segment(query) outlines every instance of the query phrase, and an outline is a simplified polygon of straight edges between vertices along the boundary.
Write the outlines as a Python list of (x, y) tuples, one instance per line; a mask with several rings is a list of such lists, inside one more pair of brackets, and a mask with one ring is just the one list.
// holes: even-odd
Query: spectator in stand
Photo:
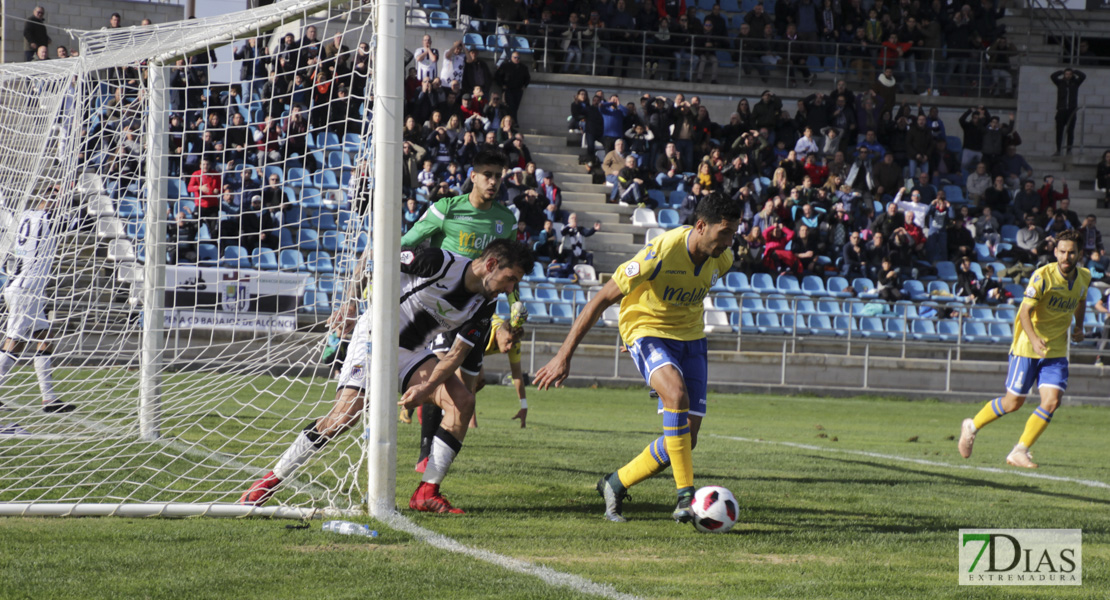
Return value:
[(45, 9), (41, 6), (35, 6), (31, 14), (27, 19), (23, 30), (24, 62), (31, 62), (38, 54), (39, 47), (48, 47), (52, 41), (47, 31), (45, 24)]
[(601, 103), (599, 107), (603, 121), (603, 135), (602, 142), (607, 152), (613, 150), (615, 141), (622, 138), (624, 130), (623, 123), (628, 114), (627, 109), (621, 104), (618, 96), (614, 94), (610, 96), (609, 101)]
[(927, 172), (917, 173), (916, 182), (911, 191), (920, 194), (920, 202), (928, 204), (933, 202), (940, 195), (940, 191), (936, 187), (930, 183), (930, 179)]
[(947, 232), (947, 252), (948, 260), (956, 262), (965, 258), (971, 260), (975, 255), (975, 240), (972, 233), (966, 226), (964, 217), (960, 214), (956, 214), (953, 218)]
[(1022, 215), (1029, 214), (1039, 216), (1044, 214), (1040, 209), (1040, 195), (1033, 188), (1033, 180), (1027, 180), (1021, 185), (1021, 189), (1013, 197), (1013, 202), (1010, 206), (1010, 212), (1013, 216), (1013, 220), (1017, 223), (1021, 222)]
[(513, 51), (509, 61), (501, 64), (498, 68), (494, 76), (495, 81), (502, 87), (508, 114), (514, 117), (514, 121), (518, 120), (518, 112), (525, 88), (530, 84), (530, 71), (526, 64), (522, 64), (519, 52)]
[(850, 279), (858, 277), (866, 277), (868, 270), (868, 263), (866, 259), (866, 250), (861, 244), (860, 231), (851, 231), (848, 238), (848, 242), (841, 247), (840, 276)]
[(1022, 223), (1022, 213), (1012, 210), (1012, 197), (1005, 185), (1005, 178), (1000, 175), (993, 178), (993, 185), (984, 192), (983, 199), (981, 204), (985, 207), (989, 207), (1004, 223)]
[(1067, 153), (1070, 155), (1074, 140), (1075, 118), (1078, 107), (1078, 90), (1087, 77), (1082, 71), (1066, 68), (1053, 73), (1050, 78), (1057, 89), (1057, 102), (1055, 119), (1056, 127), (1056, 151), (1054, 156), (1060, 156), (1065, 130), (1067, 135)]
[(1079, 228), (1081, 225), (1078, 215), (1075, 211), (1070, 210), (1070, 198), (1064, 198), (1059, 201), (1059, 206), (1057, 210), (1057, 215), (1069, 222), (1070, 228)]
[(1024, 215), (1025, 228), (1019, 230), (1016, 236), (1016, 244), (1012, 249), (1001, 252), (997, 255), (1000, 259), (1011, 258), (1021, 263), (1032, 263), (1039, 264), (1049, 262), (1045, 253), (1048, 248), (1048, 237), (1045, 231), (1036, 224), (1036, 217), (1032, 213)]
[(947, 236), (949, 225), (954, 217), (952, 209), (945, 196), (945, 192), (939, 191), (936, 198), (931, 203), (925, 219), (925, 228), (927, 237), (925, 250), (927, 259), (931, 262), (935, 263), (946, 259), (948, 243)]
[[(1066, 179), (1061, 179), (1062, 187), (1062, 192), (1057, 192), (1054, 188), (1054, 177), (1051, 175), (1046, 175), (1043, 179), (1042, 187), (1037, 191), (1041, 198), (1041, 203), (1040, 205), (1042, 213), (1050, 206), (1056, 208), (1061, 200), (1068, 199), (1069, 195)], [(1079, 227), (1078, 216), (1076, 215), (1074, 221), (1069, 217), (1073, 227)]]
[(888, 67), (883, 69), (871, 86), (871, 90), (874, 91), (876, 96), (882, 100), (881, 106), (885, 111), (896, 105), (896, 80), (893, 68)]
[(262, 197), (256, 194), (251, 197), (250, 207), (239, 215), (239, 226), (238, 245), (243, 246), (249, 253), (260, 247), (264, 247), (274, 251), (278, 250), (279, 238), (277, 234), (280, 228), (274, 217), (274, 213), (263, 207)]
[(1000, 155), (1003, 153), (1006, 140), (1011, 136), (1014, 129), (1014, 116), (1011, 112), (1009, 122), (1003, 125), (998, 117), (993, 116), (988, 119), (986, 128), (983, 131), (983, 141), (982, 145), (983, 161), (988, 163), (988, 165), (997, 165)]
[[(649, 200), (644, 195), (644, 181), (640, 176), (635, 157), (628, 155), (625, 159), (624, 165), (618, 173), (615, 188), (617, 199), (620, 204), (625, 205), (647, 206)], [(651, 208), (654, 208), (655, 201), (651, 201)]]
[(1093, 213), (1086, 216), (1082, 225), (1079, 229), (1081, 236), (1081, 241), (1080, 246), (1086, 258), (1092, 258), (1097, 252), (1100, 257), (1104, 250), (1101, 233), (1097, 227), (1097, 218)]
[(975, 171), (967, 177), (966, 184), (967, 198), (974, 206), (982, 206), (984, 202), (986, 192), (989, 190), (993, 182), (991, 177), (987, 171), (987, 165), (981, 162), (976, 165)]
[(1095, 189), (1103, 194), (1096, 202), (1102, 207), (1110, 206), (1110, 151), (1105, 151), (1101, 162), (1097, 165), (1096, 172)]
[(571, 12), (569, 16), (569, 22), (566, 28), (561, 34), (562, 39), (561, 46), (564, 53), (564, 64), (562, 72), (569, 74), (576, 74), (580, 72), (583, 52), (585, 45), (583, 38), (587, 28), (579, 22), (579, 15), (575, 12)]
[(919, 104), (919, 113), (916, 119), (910, 124), (906, 139), (910, 176), (915, 177), (919, 172), (930, 173), (930, 157), (935, 149), (935, 139), (928, 125), (926, 115), (920, 111)]
[(656, 160), (655, 169), (657, 173), (656, 182), (659, 187), (665, 190), (673, 190), (680, 186), (683, 182), (682, 176), (686, 167), (677, 151), (676, 145), (672, 142), (668, 142), (665, 147), (664, 152), (659, 155)]
[[(602, 164), (602, 168), (607, 182), (616, 187), (618, 173), (625, 166), (625, 160), (628, 155), (625, 149), (624, 139), (617, 138), (614, 142), (612, 150), (608, 152)], [(611, 194), (611, 199), (616, 197), (616, 191), (614, 186), (613, 196)]]
[[(462, 85), (466, 61), (466, 50), (461, 40), (456, 40), (451, 47), (444, 54), (441, 58), (439, 68), (439, 78), (443, 87), (451, 87), (452, 82), (457, 81)], [(472, 89), (473, 86), (462, 89)]]
[(402, 213), (402, 234), (407, 233), (415, 223), (419, 220), (423, 213), (423, 211), (414, 198), (408, 198), (405, 202), (405, 207)]
[[(717, 56), (718, 51), (724, 49), (723, 36), (728, 34), (724, 29), (717, 31), (714, 19), (708, 17), (704, 20), (702, 34), (696, 37), (695, 46), (695, 53), (697, 57), (697, 83), (704, 82), (706, 66), (710, 65), (710, 83), (717, 84), (719, 64)], [(720, 7), (716, 3), (714, 7)]]
[(544, 258), (553, 262), (558, 259), (559, 251), (558, 235), (553, 223), (551, 220), (545, 220), (542, 229), (536, 237), (536, 241), (533, 246), (533, 250), (537, 258)]
[(774, 221), (772, 225), (763, 233), (765, 242), (763, 257), (763, 265), (772, 276), (787, 273), (801, 275), (801, 263), (795, 254), (789, 250), (789, 244), (796, 234), (789, 228), (785, 227), (782, 221)]
[(413, 60), (417, 70), (417, 78), (421, 80), (432, 79), (436, 77), (438, 69), (439, 51), (432, 47), (432, 39), (430, 35), (424, 35), (422, 39), (422, 45), (413, 52)]
[(999, 161), (998, 173), (1004, 175), (1008, 187), (1015, 190), (1018, 185), (1019, 181), (1033, 177), (1033, 169), (1025, 159), (1021, 155), (1016, 153), (1016, 147), (1012, 145), (1008, 145), (1005, 149), (1005, 153)]
[(803, 135), (798, 139), (794, 146), (795, 155), (797, 160), (804, 161), (808, 155), (812, 154), (816, 155), (822, 152), (813, 136), (814, 132), (810, 127), (805, 127), (803, 131)]
[[(760, 99), (752, 109), (752, 122), (753, 128), (757, 130), (766, 129), (770, 132), (773, 132), (777, 126), (780, 113), (782, 109), (782, 101), (769, 90), (765, 90), (761, 95)], [(773, 144), (775, 140), (773, 136), (768, 141)]]
[(568, 217), (567, 223), (561, 230), (561, 248), (559, 260), (565, 264), (570, 271), (575, 265), (582, 262), (593, 265), (593, 253), (585, 250), (585, 238), (591, 236), (600, 230), (602, 225), (600, 221), (596, 221), (592, 227), (579, 227), (577, 223), (577, 213), (571, 213)]
[(222, 179), (219, 173), (215, 171), (215, 165), (207, 159), (202, 158), (198, 170), (192, 173), (187, 188), (190, 194), (194, 196), (198, 212), (198, 218), (201, 223), (207, 225), (211, 237), (219, 238), (218, 228), (220, 205), (220, 192), (222, 188)]
[(607, 38), (606, 23), (601, 19), (600, 12), (595, 9), (590, 11), (589, 17), (585, 25), (585, 30), (582, 34), (584, 68), (592, 75), (603, 76), (608, 75), (608, 67), (612, 57), (612, 53), (606, 45)]
[(494, 82), (493, 75), (488, 65), (483, 61), (479, 59), (478, 51), (474, 49), (467, 50), (466, 60), (463, 69), (463, 74), (461, 84), (461, 89), (472, 89), (476, 87), (480, 87), (484, 90), (490, 90)]
[(612, 45), (612, 51), (615, 56), (613, 60), (614, 71), (613, 75), (620, 77), (625, 77), (629, 59), (633, 56), (639, 57), (640, 51), (640, 37), (637, 33), (635, 20), (632, 14), (627, 10), (627, 4), (625, 0), (617, 0), (615, 8), (610, 16), (604, 19), (608, 32), (609, 39)]
[(893, 154), (887, 154), (879, 163), (873, 167), (872, 173), (876, 186), (876, 193), (882, 201), (886, 202), (893, 198), (893, 195), (904, 185), (903, 171), (901, 167), (895, 163)]
[(959, 119), (959, 123), (963, 131), (963, 137), (962, 168), (969, 169), (983, 159), (983, 135), (986, 128), (985, 123), (989, 114), (982, 105), (977, 108), (969, 108)]

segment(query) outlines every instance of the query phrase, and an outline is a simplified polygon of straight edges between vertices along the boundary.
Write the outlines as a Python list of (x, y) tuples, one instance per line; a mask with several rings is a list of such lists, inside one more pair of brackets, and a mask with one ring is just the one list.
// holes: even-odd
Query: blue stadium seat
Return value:
[(860, 335), (865, 338), (871, 338), (886, 339), (889, 337), (883, 323), (883, 319), (876, 317), (861, 317), (859, 322), (860, 326)]
[(687, 194), (685, 191), (676, 190), (669, 193), (667, 205), (674, 207), (680, 207), (685, 199)]
[(312, 187), (306, 187), (301, 190), (301, 207), (305, 209), (319, 209), (324, 208), (323, 199), (318, 188)]
[(336, 272), (330, 255), (326, 252), (322, 251), (313, 251), (308, 253), (306, 264), (309, 271), (315, 273), (330, 274)]
[(716, 294), (712, 296), (713, 305), (716, 309), (730, 312), (739, 310), (739, 305), (736, 298), (733, 294)]
[(573, 304), (566, 302), (557, 302), (548, 305), (552, 323), (568, 325), (573, 322), (575, 315)]
[(783, 334), (787, 333), (786, 329), (781, 325), (778, 314), (765, 312), (756, 314), (756, 326), (759, 333), (768, 334)]
[(559, 299), (558, 291), (555, 285), (548, 283), (541, 283), (536, 285), (533, 291), (535, 300), (548, 303), (558, 301)]
[(322, 232), (319, 239), (319, 244), (321, 248), (331, 253), (337, 253), (342, 245), (342, 235), (333, 230)]
[(482, 36), (477, 33), (469, 32), (464, 34), (463, 39), (464, 45), (469, 49), (474, 49), (479, 51), (479, 52), (487, 50)]
[(776, 291), (774, 282), (769, 274), (765, 273), (756, 273), (751, 276), (750, 282), (753, 290), (758, 293), (772, 293)]
[(316, 287), (318, 291), (322, 291), (332, 295), (335, 293), (338, 284), (334, 277), (326, 276), (318, 276), (316, 279)]
[(990, 252), (990, 247), (985, 243), (976, 243), (975, 246), (976, 260), (980, 262), (988, 262), (994, 259)]
[(941, 337), (937, 334), (935, 326), (933, 321), (928, 319), (916, 319), (911, 321), (912, 325), (913, 338), (916, 340), (929, 341), (940, 341)]
[(833, 326), (829, 316), (824, 314), (810, 315), (807, 322), (812, 335), (833, 337), (838, 335), (837, 331)]
[(1019, 230), (1018, 226), (1012, 225), (1003, 225), (1000, 232), (1002, 241), (1012, 244), (1016, 242), (1016, 236)]
[(838, 315), (833, 318), (833, 322), (834, 328), (839, 336), (847, 336), (858, 337), (859, 335), (855, 319), (846, 315)]
[(792, 275), (779, 275), (776, 286), (779, 292), (789, 295), (802, 295), (803, 291), (796, 277)]
[(281, 250), (279, 254), (279, 268), (284, 271), (307, 271), (308, 269), (299, 250), (286, 248)]
[(1010, 324), (1014, 323), (1016, 316), (1016, 308), (1012, 306), (999, 306), (995, 311), (995, 321)]
[(197, 261), (200, 266), (209, 266), (213, 267), (218, 266), (219, 256), (219, 252), (218, 245), (209, 243), (198, 243)]
[(888, 338), (893, 339), (912, 339), (912, 335), (906, 329), (908, 322), (901, 318), (889, 318), (885, 320), (885, 327)]
[(542, 282), (547, 280), (543, 265), (539, 262), (535, 262), (532, 273), (525, 275), (524, 280), (534, 282), (538, 281)]
[(313, 181), (314, 185), (322, 190), (336, 190), (340, 189), (340, 183), (334, 171), (326, 170), (317, 172), (313, 176)]
[(529, 321), (536, 323), (551, 323), (551, 317), (546, 303), (537, 301), (524, 302), (529, 314)]
[(760, 333), (755, 323), (755, 313), (743, 312), (745, 313), (733, 313), (730, 323), (742, 334), (749, 333), (749, 334)]
[(298, 247), (303, 251), (311, 251), (320, 249), (319, 240), (319, 234), (315, 229), (301, 228), (299, 231), (299, 240)]
[(894, 314), (899, 317), (906, 317), (912, 319), (918, 316), (916, 305), (909, 301), (903, 300), (895, 303), (893, 309)]
[(652, 189), (647, 191), (647, 196), (656, 202), (656, 204), (661, 206), (666, 204), (666, 197), (664, 193), (660, 190), (656, 189)]
[(961, 138), (951, 135), (946, 136), (947, 149), (951, 152), (959, 154), (962, 150), (962, 142)]
[(357, 155), (363, 146), (362, 138), (356, 133), (347, 133), (344, 137), (344, 151), (345, 151), (353, 155)]
[(665, 229), (672, 229), (681, 225), (681, 221), (679, 217), (678, 213), (675, 209), (667, 208), (663, 208), (658, 211), (657, 219), (659, 225)]
[(279, 249), (287, 249), (296, 247), (296, 243), (291, 229), (287, 227), (283, 227), (280, 231), (279, 236)]
[(326, 231), (334, 231), (338, 229), (335, 219), (334, 213), (327, 211), (321, 211), (317, 218), (317, 227), (321, 232)]
[(288, 170), (288, 176), (283, 185), (293, 188), (300, 188), (306, 185), (311, 185), (309, 174), (307, 172), (304, 168), (293, 167)]
[(520, 36), (512, 36), (509, 41), (509, 45), (510, 49), (517, 52), (522, 55), (530, 55), (534, 53), (527, 38)]
[(758, 295), (751, 293), (746, 293), (741, 296), (741, 306), (745, 313), (758, 312), (762, 312), (767, 310), (763, 303), (763, 301)]
[(941, 341), (950, 342), (956, 342), (960, 337), (960, 327), (958, 321), (951, 319), (944, 319), (937, 322), (936, 327), (937, 334), (940, 338)]
[(820, 314), (824, 314), (832, 316), (837, 316), (842, 314), (840, 303), (834, 300), (819, 300), (817, 303), (817, 309)]
[(806, 335), (810, 334), (805, 315), (784, 314), (780, 315), (782, 326), (788, 334), (795, 335)]
[(510, 315), (510, 306), (506, 299), (499, 297), (496, 304), (496, 314), (505, 318), (508, 318)]
[(936, 301), (949, 302), (959, 301), (960, 299), (953, 295), (951, 295), (951, 290), (946, 282), (939, 280), (929, 282), (927, 289), (930, 298)]
[(117, 214), (123, 219), (141, 219), (145, 215), (141, 204), (137, 198), (123, 197), (118, 202)]
[(747, 274), (741, 272), (730, 272), (726, 275), (725, 282), (726, 287), (730, 292), (737, 293), (741, 293), (753, 291), (749, 283)]
[(327, 294), (316, 290), (308, 289), (305, 293), (300, 311), (305, 312), (316, 312), (325, 313), (331, 310)]
[(950, 261), (940, 261), (935, 264), (935, 266), (938, 272), (938, 276), (942, 281), (952, 283), (957, 281), (958, 277), (955, 265)]
[(806, 296), (813, 297), (820, 297), (827, 296), (828, 292), (826, 291), (824, 282), (818, 277), (814, 275), (806, 275), (802, 280), (801, 285), (801, 289)]
[(795, 300), (796, 306), (796, 312), (799, 314), (817, 314), (818, 311), (813, 300), (803, 298)]
[(235, 245), (225, 247), (224, 258), (220, 262), (220, 267), (235, 269), (247, 269), (251, 268), (250, 256), (244, 247)]
[(1010, 324), (1006, 323), (991, 323), (989, 326), (989, 335), (990, 333), (992, 343), (1010, 343), (1012, 340), (1012, 330)]
[(904, 295), (914, 301), (923, 301), (929, 299), (929, 295), (926, 291), (924, 286), (920, 281), (914, 280), (907, 280), (903, 285), (903, 290)]
[(961, 187), (953, 185), (946, 185), (942, 187), (946, 194), (947, 199), (950, 203), (959, 205), (967, 203), (967, 199), (965, 196)]
[(1101, 296), (1100, 291), (1097, 287), (1092, 286), (1088, 288), (1086, 299), (1086, 303), (1088, 307), (1093, 307), (1099, 300)]
[(451, 29), (450, 20), (446, 12), (440, 11), (431, 11), (428, 16), (430, 27), (440, 29)]
[(851, 286), (845, 277), (834, 276), (829, 278), (826, 283), (827, 289), (830, 296), (838, 298), (846, 298), (851, 297), (851, 293), (846, 290)]
[(980, 322), (967, 320), (963, 322), (963, 338), (965, 342), (972, 343), (980, 343), (989, 342), (990, 338), (985, 324)]
[(877, 297), (878, 292), (874, 283), (868, 278), (859, 277), (852, 280), (852, 287), (855, 291), (858, 298), (872, 298)]
[(793, 309), (791, 301), (781, 294), (767, 296), (764, 303), (767, 311), (783, 314), (784, 313), (792, 313)]
[(274, 252), (267, 248), (257, 248), (252, 252), (251, 259), (252, 265), (255, 269), (266, 270), (277, 270), (279, 266), (278, 261)]

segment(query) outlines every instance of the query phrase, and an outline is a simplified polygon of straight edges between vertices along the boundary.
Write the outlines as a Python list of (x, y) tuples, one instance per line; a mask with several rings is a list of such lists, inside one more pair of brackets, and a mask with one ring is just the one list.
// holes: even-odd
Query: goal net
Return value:
[(367, 491), (366, 459), (359, 427), (331, 443), (288, 481), (264, 509), (239, 506), (240, 495), (270, 468), (307, 422), (328, 412), (335, 394), (333, 344), (328, 317), (348, 293), (358, 260), (370, 243), (374, 26), (377, 3), (287, 0), (266, 7), (207, 19), (80, 33), (80, 55), (73, 59), (0, 66), (0, 257), (4, 264), (3, 346), (0, 369), (0, 514), (246, 515), (306, 516), (323, 512), (365, 511)]

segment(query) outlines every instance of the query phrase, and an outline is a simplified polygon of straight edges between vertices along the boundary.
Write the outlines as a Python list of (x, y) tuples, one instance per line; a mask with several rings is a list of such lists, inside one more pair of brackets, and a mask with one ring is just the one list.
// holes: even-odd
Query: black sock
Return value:
[(418, 463), (428, 457), (431, 451), (432, 441), (440, 427), (443, 416), (443, 412), (441, 408), (433, 404), (425, 404), (421, 409), (422, 413), (421, 424), (421, 441)]

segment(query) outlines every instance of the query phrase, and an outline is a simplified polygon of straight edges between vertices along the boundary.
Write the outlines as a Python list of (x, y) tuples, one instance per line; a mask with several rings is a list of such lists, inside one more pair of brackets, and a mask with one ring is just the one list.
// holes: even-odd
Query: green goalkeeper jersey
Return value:
[(415, 247), (425, 240), (429, 240), (432, 246), (472, 259), (477, 258), (491, 241), (500, 238), (515, 240), (517, 219), (509, 209), (496, 202), (487, 210), (476, 209), (469, 201), (469, 195), (441, 199), (429, 208), (422, 217), (401, 239), (402, 247)]

